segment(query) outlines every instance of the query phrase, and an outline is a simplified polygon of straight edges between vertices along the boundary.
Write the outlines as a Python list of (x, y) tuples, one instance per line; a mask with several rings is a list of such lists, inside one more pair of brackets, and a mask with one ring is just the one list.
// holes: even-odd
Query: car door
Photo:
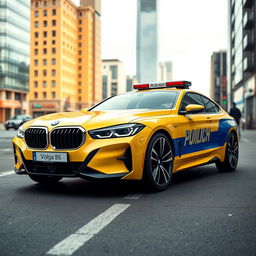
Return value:
[[(209, 115), (205, 112), (196, 113), (192, 114), (181, 114), (181, 111), (184, 111), (187, 105), (192, 104), (204, 105), (201, 95), (193, 92), (187, 92), (183, 97), (180, 105), (179, 114), (175, 126), (180, 138), (175, 139), (175, 142), (178, 149), (177, 153), (181, 162), (180, 164), (184, 166), (189, 163), (191, 159), (199, 158), (198, 156), (203, 153), (201, 152), (208, 148), (210, 143), (211, 131), (211, 124), (209, 120)], [(208, 153), (203, 152), (204, 155)]]

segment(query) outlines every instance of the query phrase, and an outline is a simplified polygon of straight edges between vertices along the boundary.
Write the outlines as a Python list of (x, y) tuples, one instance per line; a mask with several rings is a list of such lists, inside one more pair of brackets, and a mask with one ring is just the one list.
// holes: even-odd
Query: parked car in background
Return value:
[(11, 119), (6, 121), (5, 124), (6, 131), (7, 130), (11, 128), (16, 129), (16, 130), (22, 125), (26, 122), (32, 119), (32, 117), (28, 115), (17, 115), (11, 118)]

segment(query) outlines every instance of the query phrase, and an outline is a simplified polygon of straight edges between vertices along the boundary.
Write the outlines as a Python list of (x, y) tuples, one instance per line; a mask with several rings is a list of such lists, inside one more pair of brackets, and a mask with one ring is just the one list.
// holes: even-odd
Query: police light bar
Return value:
[(176, 81), (172, 82), (171, 81), (167, 82), (161, 82), (155, 83), (137, 84), (133, 85), (134, 89), (142, 90), (145, 89), (149, 89), (166, 88), (171, 88), (173, 87), (179, 89), (189, 89), (190, 85), (191, 87), (191, 82), (187, 81)]

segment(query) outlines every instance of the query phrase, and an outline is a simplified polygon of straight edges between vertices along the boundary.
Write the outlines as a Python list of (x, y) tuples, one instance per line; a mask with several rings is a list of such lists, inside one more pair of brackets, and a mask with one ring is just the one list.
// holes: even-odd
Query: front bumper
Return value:
[[(79, 149), (66, 151), (62, 150), (55, 150), (49, 145), (47, 149), (43, 150), (35, 150), (28, 148), (24, 140), (15, 137), (13, 141), (13, 145), (15, 160), (15, 170), (17, 174), (34, 174), (70, 177), (77, 177), (102, 179), (107, 178), (130, 179), (136, 180), (142, 178), (146, 148), (151, 132), (150, 128), (145, 127), (143, 130), (134, 136), (121, 138), (101, 139), (94, 140), (86, 133), (86, 141)], [(66, 163), (37, 162), (33, 160), (32, 154), (34, 151), (41, 152), (68, 152), (68, 158), (70, 160)]]

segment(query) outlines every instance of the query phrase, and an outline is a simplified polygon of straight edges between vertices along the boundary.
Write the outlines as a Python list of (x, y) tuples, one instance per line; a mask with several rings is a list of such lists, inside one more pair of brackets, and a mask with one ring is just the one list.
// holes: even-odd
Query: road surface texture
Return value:
[(12, 131), (0, 131), (0, 256), (19, 255), (98, 255), (102, 256), (127, 255), (183, 255), (231, 255), (256, 256), (256, 131), (243, 131), (241, 140), (239, 165), (235, 173), (218, 173), (215, 165), (211, 165), (197, 168), (174, 175), (170, 188), (166, 191), (158, 193), (148, 193), (143, 190), (140, 183), (132, 182), (89, 182), (79, 179), (64, 179), (58, 184), (54, 186), (41, 186), (35, 183), (26, 176), (12, 175), (13, 161), (11, 137), (16, 133)]

